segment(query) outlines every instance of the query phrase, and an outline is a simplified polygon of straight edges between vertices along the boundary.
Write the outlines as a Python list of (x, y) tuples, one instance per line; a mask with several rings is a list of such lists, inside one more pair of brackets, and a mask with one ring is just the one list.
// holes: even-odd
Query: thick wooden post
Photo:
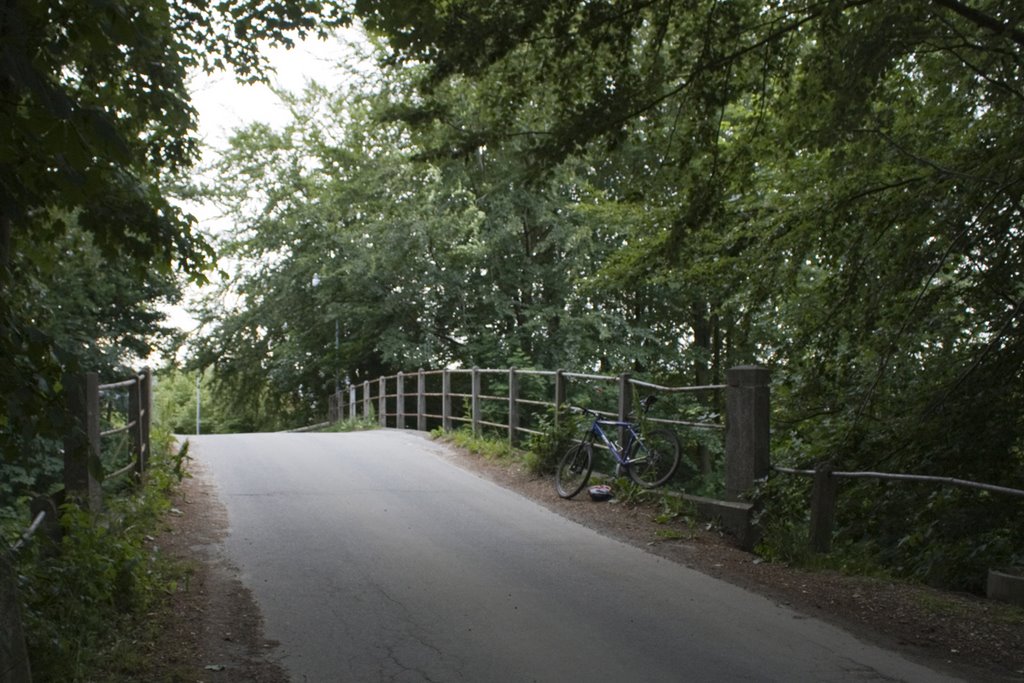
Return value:
[(420, 431), (426, 431), (427, 427), (426, 406), (426, 378), (424, 370), (421, 367), (418, 372), (417, 383), (417, 429)]
[(369, 419), (372, 405), (371, 394), (371, 386), (369, 381), (365, 380), (363, 384), (363, 420)]
[(350, 384), (348, 388), (349, 392), (349, 415), (350, 419), (355, 420), (357, 417), (357, 406), (358, 406), (356, 389), (355, 385)]
[(832, 474), (832, 468), (826, 462), (816, 467), (813, 481), (811, 497), (810, 544), (813, 551), (821, 553), (829, 553), (831, 546), (837, 499), (837, 480)]
[(742, 366), (727, 370), (725, 455), (726, 459), (726, 499), (737, 501), (753, 488), (755, 481), (767, 476), (770, 466), (770, 434), (769, 429), (770, 395), (769, 389), (770, 373), (766, 368), (755, 366)]
[(401, 371), (397, 373), (396, 426), (399, 429), (405, 429), (405, 404), (404, 375)]
[(101, 495), (100, 484), (94, 474), (101, 467), (100, 454), (99, 391), (98, 376), (94, 371), (64, 378), (67, 394), (67, 408), (75, 423), (64, 441), (64, 480), (65, 490), (69, 498), (76, 498), (81, 506), (97, 512), (101, 506)]
[(16, 574), (10, 564), (5, 550), (0, 550), (0, 683), (31, 683), (32, 678), (21, 619), (21, 610), (17, 589), (18, 583)]
[(378, 416), (380, 427), (387, 428), (387, 407), (386, 386), (387, 384), (385, 376), (381, 376), (378, 381), (379, 386), (378, 405)]
[(444, 369), (442, 375), (442, 426), (445, 431), (451, 431), (453, 426), (451, 403), (451, 374), (449, 369)]
[(471, 383), (471, 399), (472, 421), (472, 429), (474, 436), (480, 437), (482, 431), (482, 427), (481, 422), (482, 418), (481, 405), (481, 373), (478, 367), (472, 368)]
[(508, 410), (508, 436), (510, 446), (514, 447), (518, 446), (520, 438), (519, 437), (520, 415), (519, 406), (519, 378), (515, 368), (510, 368), (508, 380), (509, 389)]

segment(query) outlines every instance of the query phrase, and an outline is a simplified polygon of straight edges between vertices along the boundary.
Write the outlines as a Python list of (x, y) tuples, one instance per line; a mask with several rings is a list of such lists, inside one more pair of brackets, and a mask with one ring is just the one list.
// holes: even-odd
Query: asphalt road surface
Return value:
[(266, 638), (281, 642), (275, 653), (294, 681), (372, 683), (376, 682), (759, 681), (936, 681), (950, 680), (895, 653), (866, 644), (834, 627), (796, 613), (756, 595), (603, 536), (458, 467), (443, 457), (443, 447), (416, 433), (393, 430), (344, 434), (263, 434), (190, 437), (193, 456), (203, 463), (228, 511), (230, 530), (223, 547), (263, 611)]

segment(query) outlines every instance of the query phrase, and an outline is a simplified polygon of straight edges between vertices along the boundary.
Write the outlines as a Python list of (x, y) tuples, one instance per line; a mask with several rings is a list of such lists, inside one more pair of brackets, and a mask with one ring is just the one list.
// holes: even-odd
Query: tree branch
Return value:
[(946, 8), (974, 24), (997, 34), (1008, 38), (1024, 48), (1024, 31), (1011, 25), (957, 0), (932, 0), (936, 4)]

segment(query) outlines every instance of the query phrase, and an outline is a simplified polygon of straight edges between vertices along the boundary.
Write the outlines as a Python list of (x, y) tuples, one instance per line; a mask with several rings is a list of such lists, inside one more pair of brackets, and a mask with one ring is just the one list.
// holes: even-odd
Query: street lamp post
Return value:
[(196, 375), (196, 435), (200, 435), (201, 427), (201, 372)]

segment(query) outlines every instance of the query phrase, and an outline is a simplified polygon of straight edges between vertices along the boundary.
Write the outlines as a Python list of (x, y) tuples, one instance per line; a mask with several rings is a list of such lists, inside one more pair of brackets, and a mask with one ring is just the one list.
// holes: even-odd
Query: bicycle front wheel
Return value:
[(670, 480), (675, 473), (680, 463), (680, 446), (676, 434), (669, 430), (659, 429), (648, 432), (635, 442), (630, 450), (628, 469), (631, 479), (639, 485), (649, 488), (659, 486)]
[(593, 461), (593, 453), (591, 444), (585, 441), (571, 447), (561, 459), (555, 474), (555, 487), (559, 496), (566, 499), (571, 498), (578, 494), (587, 483), (592, 471)]

